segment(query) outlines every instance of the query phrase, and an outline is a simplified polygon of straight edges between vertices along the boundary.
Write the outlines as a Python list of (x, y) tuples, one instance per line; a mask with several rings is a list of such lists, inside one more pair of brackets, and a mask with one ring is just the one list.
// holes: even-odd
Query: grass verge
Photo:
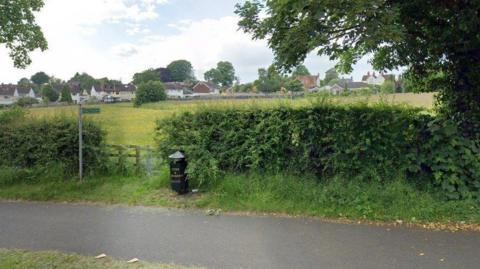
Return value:
[(261, 175), (257, 174), (227, 175), (221, 180), (201, 190), (199, 194), (179, 196), (169, 190), (169, 180), (168, 171), (165, 167), (160, 176), (146, 177), (107, 177), (91, 178), (81, 182), (74, 180), (68, 180), (25, 182), (0, 185), (0, 199), (67, 202), (96, 202), (100, 203), (191, 208), (220, 208), (227, 211), (244, 211), (260, 213), (279, 213), (293, 215), (302, 215), (332, 218), (344, 218), (354, 220), (369, 220), (387, 222), (400, 220), (411, 223), (447, 223), (480, 224), (480, 203), (472, 200), (450, 201), (446, 200), (432, 188), (425, 186), (414, 186), (402, 179), (392, 180), (387, 183), (373, 182), (352, 179), (348, 180), (338, 178), (320, 181), (313, 178), (283, 175)]
[[(0, 268), (17, 269), (31, 268), (66, 269), (131, 269), (135, 268), (152, 269), (188, 269), (185, 267), (174, 265), (139, 262), (133, 264), (129, 264), (124, 261), (115, 260), (108, 257), (101, 259), (96, 259), (92, 257), (87, 257), (74, 254), (68, 254), (52, 251), (41, 251), (37, 252), (20, 250), (12, 250), (0, 249)], [(193, 269), (193, 267), (187, 267)]]

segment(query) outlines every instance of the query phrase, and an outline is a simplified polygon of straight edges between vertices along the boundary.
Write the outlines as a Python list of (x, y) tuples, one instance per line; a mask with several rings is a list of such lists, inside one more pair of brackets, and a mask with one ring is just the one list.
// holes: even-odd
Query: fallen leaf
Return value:
[(138, 258), (134, 258), (126, 262), (129, 263), (135, 263), (139, 261), (139, 259)]
[(103, 253), (95, 257), (95, 259), (101, 259), (106, 257), (107, 255)]

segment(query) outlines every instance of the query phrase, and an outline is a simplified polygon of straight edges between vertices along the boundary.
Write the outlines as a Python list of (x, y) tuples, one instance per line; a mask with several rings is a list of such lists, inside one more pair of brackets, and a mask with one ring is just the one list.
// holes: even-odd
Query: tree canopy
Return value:
[(50, 79), (50, 77), (44, 72), (38, 72), (33, 75), (32, 76), (30, 80), (37, 85), (41, 85), (47, 83)]
[(84, 90), (90, 91), (93, 85), (97, 84), (97, 82), (95, 78), (90, 75), (86, 73), (81, 73), (81, 74), (77, 72), (73, 77), (69, 80), (70, 82), (75, 81), (80, 83), (80, 88)]
[(338, 81), (339, 77), (339, 75), (335, 68), (331, 68), (326, 71), (324, 81), (323, 79), (323, 84), (326, 85), (330, 85), (330, 82), (336, 80), (334, 81)]
[(31, 0), (27, 1), (3, 1), (0, 4), (0, 44), (4, 44), (9, 51), (9, 54), (13, 61), (15, 67), (20, 68), (24, 68), (31, 63), (31, 59), (29, 53), (35, 50), (35, 49), (46, 50), (48, 46), (40, 27), (35, 23), (35, 12), (38, 12), (44, 5), (43, 0)]
[(160, 77), (158, 72), (152, 68), (150, 68), (139, 73), (135, 73), (133, 77), (133, 84), (139, 86), (137, 85), (151, 81), (160, 81)]
[[(478, 135), (480, 128), (480, 33), (480, 1), (463, 0), (453, 1), (423, 0), (401, 1), (356, 0), (346, 1), (327, 0), (309, 1), (287, 0), (278, 1), (248, 0), (242, 4), (237, 4), (235, 12), (241, 17), (239, 25), (244, 31), (253, 34), (254, 39), (268, 39), (268, 44), (274, 52), (276, 64), (285, 69), (289, 69), (301, 63), (310, 52), (314, 51), (320, 55), (329, 55), (330, 59), (338, 61), (339, 72), (350, 73), (354, 64), (365, 55), (372, 55), (371, 62), (376, 70), (387, 70), (402, 66), (408, 68), (407, 74), (415, 83), (424, 84), (423, 91), (440, 91), (440, 100), (443, 104), (441, 112), (456, 121), (467, 136)], [(427, 83), (422, 81), (440, 72), (444, 75)]]
[(153, 102), (157, 102), (163, 100), (165, 100), (167, 97), (164, 86), (163, 85), (160, 81), (148, 81), (148, 82), (140, 84), (136, 92), (136, 96), (134, 102), (134, 106), (138, 107), (145, 103)]
[(46, 84), (42, 86), (42, 93), (43, 99), (47, 102), (54, 102), (58, 100), (59, 96), (59, 94), (54, 90), (53, 86), (49, 84)]
[(299, 76), (310, 75), (310, 73), (308, 69), (305, 65), (301, 64), (296, 67), (295, 68), (293, 72), (292, 71), (292, 76), (296, 77)]
[(71, 95), (71, 88), (70, 88), (67, 83), (63, 88), (60, 97), (60, 102), (65, 102), (70, 104), (74, 102), (73, 101)]
[(232, 86), (235, 79), (235, 70), (231, 62), (226, 61), (222, 61), (218, 63), (217, 62), (217, 67), (211, 69), (204, 74), (204, 78), (208, 81), (224, 87), (228, 87)]
[(182, 82), (195, 79), (194, 78), (194, 76), (192, 64), (188, 61), (186, 60), (178, 60), (171, 62), (167, 67), (171, 74), (172, 81), (178, 82)]

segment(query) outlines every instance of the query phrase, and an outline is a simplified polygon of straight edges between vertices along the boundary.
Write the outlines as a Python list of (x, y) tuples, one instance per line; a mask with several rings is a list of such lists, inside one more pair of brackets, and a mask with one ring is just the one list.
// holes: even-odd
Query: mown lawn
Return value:
[[(154, 132), (155, 124), (157, 119), (167, 118), (183, 112), (193, 112), (210, 108), (255, 107), (292, 106), (305, 106), (310, 105), (316, 101), (315, 98), (304, 98), (295, 100), (283, 99), (259, 99), (237, 100), (204, 100), (182, 101), (168, 101), (145, 105), (139, 108), (134, 108), (131, 103), (109, 104), (105, 104), (93, 105), (101, 108), (102, 114), (86, 115), (86, 118), (98, 122), (104, 127), (107, 132), (107, 143), (115, 144), (152, 145), (154, 142)], [(415, 106), (430, 108), (433, 106), (433, 94), (419, 94), (408, 93), (404, 94), (395, 94), (382, 96), (360, 97), (341, 97), (331, 98), (335, 102), (362, 102), (375, 103), (380, 102), (409, 104)], [(63, 107), (56, 107), (36, 108), (30, 109), (30, 115), (36, 117), (47, 117), (56, 116), (77, 117), (78, 113), (78, 106), (65, 106)]]
[(39, 269), (43, 268), (48, 269), (135, 269), (141, 268), (146, 269), (185, 269), (189, 268), (194, 269), (194, 267), (184, 267), (175, 265), (147, 263), (142, 261), (136, 263), (130, 264), (125, 261), (116, 260), (109, 257), (101, 259), (96, 259), (93, 257), (89, 257), (73, 254), (67, 254), (54, 251), (36, 251), (14, 250), (0, 249), (0, 268), (9, 269)]

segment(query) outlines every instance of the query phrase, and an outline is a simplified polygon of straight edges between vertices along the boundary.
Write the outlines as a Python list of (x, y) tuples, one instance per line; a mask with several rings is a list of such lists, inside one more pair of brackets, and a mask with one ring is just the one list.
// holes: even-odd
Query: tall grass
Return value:
[(447, 201), (427, 186), (415, 186), (401, 178), (382, 183), (373, 184), (364, 180), (345, 179), (338, 177), (323, 181), (307, 176), (301, 179), (297, 176), (281, 175), (263, 175), (255, 173), (244, 175), (227, 175), (208, 190), (210, 197), (199, 202), (200, 207), (216, 207), (231, 210), (243, 210), (259, 212), (271, 212), (329, 217), (343, 217), (351, 219), (362, 219), (387, 221), (398, 220), (429, 222), (463, 221), (475, 223), (480, 223), (480, 204), (472, 200), (456, 201)]

